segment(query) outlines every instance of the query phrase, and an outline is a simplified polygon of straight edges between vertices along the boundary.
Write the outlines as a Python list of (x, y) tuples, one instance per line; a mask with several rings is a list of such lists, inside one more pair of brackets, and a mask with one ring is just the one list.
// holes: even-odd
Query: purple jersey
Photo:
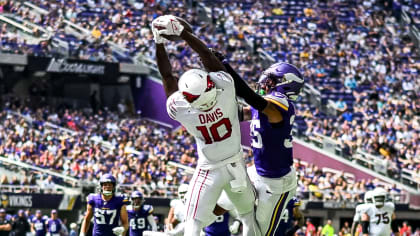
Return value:
[(288, 203), (280, 218), (280, 220), (277, 231), (276, 230), (275, 236), (284, 236), (286, 231), (291, 228), (292, 228), (293, 224), (293, 209), (296, 207), (300, 206), (300, 202), (297, 198), (293, 197)]
[(120, 211), (122, 206), (128, 204), (128, 199), (124, 196), (119, 195), (115, 195), (108, 201), (104, 201), (101, 196), (101, 194), (90, 194), (88, 197), (88, 204), (93, 207), (94, 217), (94, 224), (92, 236), (113, 236), (112, 229), (118, 227), (120, 218)]
[(153, 207), (150, 205), (144, 205), (144, 204), (139, 208), (141, 209), (136, 210), (130, 206), (129, 206), (127, 210), (129, 221), (129, 236), (141, 236), (143, 235), (143, 231), (148, 229), (150, 226), (147, 217), (153, 213)]
[(290, 172), (293, 163), (292, 140), (291, 132), (295, 114), (295, 110), (294, 106), (286, 96), (278, 92), (273, 92), (264, 98), (274, 104), (281, 113), (283, 117), (283, 121), (278, 124), (270, 124), (266, 115), (253, 108), (252, 109), (251, 133), (252, 141), (251, 145), (253, 149), (254, 156), (254, 160), (257, 172), (261, 176), (271, 178), (279, 178), (284, 176)]
[(228, 221), (229, 223), (229, 214), (227, 211), (224, 215), (218, 216), (216, 220), (212, 224), (208, 226), (204, 229), (206, 236), (230, 236), (229, 226)]
[(45, 236), (47, 231), (47, 227), (46, 222), (41, 216), (41, 219), (39, 219), (35, 217), (34, 216), (31, 222), (34, 225), (35, 233), (36, 236)]
[(47, 226), (48, 232), (52, 235), (59, 235), (60, 232), (62, 228), (62, 225), (61, 220), (57, 219), (56, 220), (50, 219), (47, 222)]

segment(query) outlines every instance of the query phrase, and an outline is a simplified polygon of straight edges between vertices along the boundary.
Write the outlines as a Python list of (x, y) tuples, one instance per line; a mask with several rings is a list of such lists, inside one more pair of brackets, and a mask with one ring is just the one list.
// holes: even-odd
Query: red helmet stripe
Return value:
[(215, 87), (215, 83), (210, 79), (210, 75), (207, 75), (207, 87), (205, 91), (206, 92), (210, 90)]
[(197, 99), (199, 99), (197, 98), (201, 95), (194, 95), (184, 91), (182, 93), (187, 101), (190, 103), (191, 103)]

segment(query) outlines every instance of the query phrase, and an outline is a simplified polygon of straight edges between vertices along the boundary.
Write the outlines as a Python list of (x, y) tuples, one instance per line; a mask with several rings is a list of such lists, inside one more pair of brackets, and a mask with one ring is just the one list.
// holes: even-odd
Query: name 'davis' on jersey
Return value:
[(204, 124), (214, 122), (218, 120), (219, 118), (223, 117), (223, 113), (220, 108), (217, 108), (214, 112), (203, 114), (199, 114), (199, 120), (201, 124)]

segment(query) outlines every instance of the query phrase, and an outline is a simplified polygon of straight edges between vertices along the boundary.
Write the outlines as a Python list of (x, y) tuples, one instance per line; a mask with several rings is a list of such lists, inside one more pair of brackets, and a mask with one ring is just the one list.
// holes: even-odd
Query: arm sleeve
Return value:
[(245, 101), (250, 105), (256, 109), (260, 111), (264, 110), (268, 103), (267, 102), (264, 98), (255, 93), (246, 83), (233, 69), (228, 63), (225, 59), (223, 62), (227, 72), (231, 75), (234, 80), (236, 94), (240, 97), (244, 98)]
[(151, 214), (147, 216), (147, 219), (152, 229), (152, 231), (157, 231), (157, 227), (156, 223), (152, 214)]

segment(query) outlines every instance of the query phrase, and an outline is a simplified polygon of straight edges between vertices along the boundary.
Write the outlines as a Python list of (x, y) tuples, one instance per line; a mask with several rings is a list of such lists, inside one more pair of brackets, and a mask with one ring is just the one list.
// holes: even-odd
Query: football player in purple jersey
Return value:
[(39, 210), (37, 210), (35, 215), (36, 216), (32, 218), (31, 223), (31, 230), (35, 235), (36, 236), (42, 236), (46, 235), (47, 231), (46, 219), (43, 219), (42, 212)]
[(301, 204), (300, 200), (295, 197), (293, 197), (288, 203), (280, 218), (280, 222), (278, 226), (278, 230), (276, 232), (275, 236), (291, 236), (295, 235), (296, 231), (301, 227), (304, 225), (304, 218), (302, 213), (299, 209), (299, 208)]
[[(100, 179), (100, 193), (96, 194), (90, 194), (88, 197), (87, 210), (81, 228), (81, 236), (84, 236), (88, 231), (91, 218), (94, 217), (94, 225), (92, 235), (95, 236), (101, 236), (126, 235), (128, 228), (128, 218), (126, 205), (130, 201), (124, 196), (115, 194), (116, 186), (116, 179), (110, 174), (105, 174)], [(118, 226), (121, 219), (122, 226)]]
[(252, 107), (243, 107), (241, 111), (243, 120), (251, 120), (251, 131), (252, 141), (251, 145), (253, 149), (254, 161), (257, 174), (254, 184), (258, 194), (258, 199), (256, 211), (256, 217), (263, 235), (275, 235), (278, 228), (279, 221), (284, 210), (288, 202), (295, 194), (297, 185), (296, 174), (293, 167), (292, 136), (292, 127), (295, 116), (295, 108), (293, 103), (298, 97), (303, 87), (304, 81), (302, 74), (295, 66), (287, 63), (275, 63), (265, 70), (258, 82), (258, 90), (256, 94), (237, 73), (232, 68), (226, 59), (222, 58), (221, 54), (214, 52), (223, 63), (235, 82), (235, 89), (238, 96), (243, 98)]
[(150, 205), (144, 204), (144, 199), (142, 193), (138, 191), (134, 191), (131, 195), (132, 204), (127, 207), (127, 211), (129, 220), (129, 236), (142, 236), (144, 231), (149, 228), (153, 231), (157, 231), (157, 226), (153, 214), (153, 207)]
[(61, 232), (62, 234), (63, 228), (62, 221), (58, 218), (56, 210), (52, 210), (51, 213), (51, 217), (47, 222), (47, 231), (49, 236), (60, 236)]

